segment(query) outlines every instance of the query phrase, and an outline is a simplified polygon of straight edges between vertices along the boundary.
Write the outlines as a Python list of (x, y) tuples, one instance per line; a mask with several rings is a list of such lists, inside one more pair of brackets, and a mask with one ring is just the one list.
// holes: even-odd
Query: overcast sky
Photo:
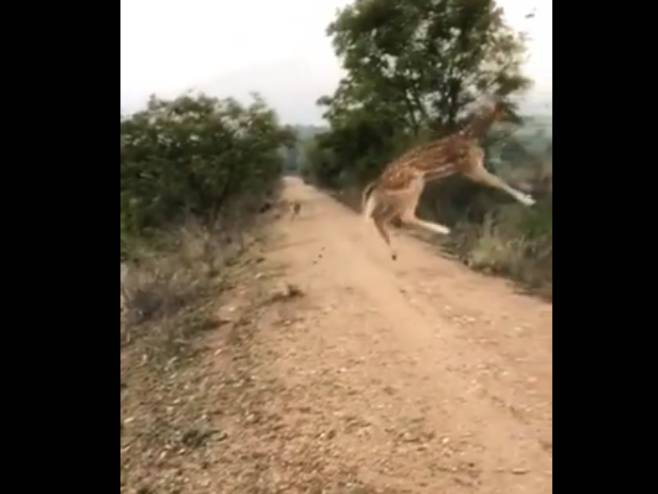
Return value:
[[(314, 103), (322, 94), (332, 94), (343, 73), (325, 31), (327, 26), (334, 18), (336, 9), (352, 2), (348, 0), (121, 0), (121, 112), (131, 112), (143, 108), (150, 93), (167, 98), (176, 96), (187, 89), (198, 89), (219, 97), (233, 96), (246, 102), (249, 92), (258, 91), (276, 109), (284, 123), (321, 124), (321, 110)], [(536, 82), (528, 97), (529, 105), (536, 108), (550, 104), (552, 92), (552, 0), (499, 0), (511, 26), (530, 35), (525, 74)], [(524, 17), (534, 11), (535, 17)]]

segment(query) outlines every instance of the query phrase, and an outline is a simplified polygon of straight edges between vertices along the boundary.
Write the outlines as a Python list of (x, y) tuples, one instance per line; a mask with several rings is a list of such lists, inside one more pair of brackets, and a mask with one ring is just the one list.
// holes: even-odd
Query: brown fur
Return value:
[[(448, 234), (448, 227), (417, 218), (415, 213), (420, 196), (427, 182), (442, 179), (451, 175), (460, 174), (474, 181), (505, 191), (519, 201), (527, 205), (533, 204), (532, 198), (514, 189), (484, 168), (484, 152), (479, 142), (494, 121), (501, 119), (505, 114), (502, 104), (496, 103), (493, 108), (479, 115), (460, 131), (447, 137), (413, 148), (389, 164), (378, 179), (364, 188), (363, 201), (366, 212), (374, 222), (378, 231), (387, 244), (391, 245), (387, 227), (392, 221), (399, 218), (404, 224), (417, 226), (436, 233)], [(367, 201), (373, 201), (370, 210), (366, 207)], [(393, 260), (397, 257), (395, 251), (391, 248)]]

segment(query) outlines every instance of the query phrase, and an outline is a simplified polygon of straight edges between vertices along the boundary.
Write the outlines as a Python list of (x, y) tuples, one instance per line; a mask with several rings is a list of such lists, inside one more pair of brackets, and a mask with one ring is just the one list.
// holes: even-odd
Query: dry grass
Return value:
[(219, 318), (219, 307), (232, 302), (237, 274), (250, 271), (259, 258), (250, 254), (253, 239), (245, 233), (219, 226), (209, 227), (190, 220), (184, 225), (171, 229), (133, 251), (130, 262), (122, 264), (121, 379), (122, 386), (121, 401), (122, 434), (121, 441), (121, 492), (132, 494), (143, 492), (200, 492), (200, 485), (191, 485), (188, 478), (204, 479), (204, 466), (212, 463), (208, 444), (226, 440), (226, 432), (218, 429), (212, 415), (220, 388), (225, 385), (220, 378), (210, 380), (207, 356), (209, 339), (223, 339), (228, 347), (244, 337), (245, 326), (239, 321), (226, 321)]
[(552, 299), (552, 228), (546, 211), (530, 212), (518, 206), (510, 206), (487, 216), (483, 224), (465, 223), (458, 224), (453, 230), (451, 237), (445, 241), (445, 245), (470, 267), (480, 271), (506, 276), (520, 283), (532, 292), (547, 298)]
[(134, 251), (131, 261), (122, 264), (121, 302), (122, 319), (121, 324), (121, 341), (123, 346), (129, 345), (142, 338), (147, 338), (150, 353), (170, 357), (178, 352), (196, 332), (213, 327), (217, 323), (209, 313), (209, 308), (223, 286), (224, 280), (223, 272), (245, 248), (244, 234), (233, 234), (230, 240), (225, 230), (211, 228), (191, 220), (182, 226), (163, 233), (156, 241), (143, 244)]

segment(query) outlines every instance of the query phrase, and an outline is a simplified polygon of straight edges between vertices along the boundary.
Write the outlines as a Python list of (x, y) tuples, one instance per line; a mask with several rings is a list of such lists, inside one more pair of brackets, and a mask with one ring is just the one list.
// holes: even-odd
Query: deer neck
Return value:
[(494, 114), (492, 110), (485, 113), (474, 118), (460, 133), (465, 137), (476, 139), (482, 139), (491, 127), (494, 121)]

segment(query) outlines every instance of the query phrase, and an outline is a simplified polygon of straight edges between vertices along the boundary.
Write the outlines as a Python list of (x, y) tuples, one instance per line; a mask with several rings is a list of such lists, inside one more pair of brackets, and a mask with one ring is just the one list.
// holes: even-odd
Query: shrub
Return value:
[(200, 219), (214, 221), (229, 203), (245, 196), (258, 199), (271, 190), (282, 171), (281, 145), (292, 145), (294, 138), (292, 134), (278, 125), (274, 112), (257, 96), (252, 104), (245, 108), (232, 99), (219, 100), (201, 95), (195, 98), (186, 95), (169, 102), (152, 97), (147, 109), (121, 121), (121, 237), (122, 253), (127, 256), (137, 238), (148, 237), (152, 231), (192, 215)]

